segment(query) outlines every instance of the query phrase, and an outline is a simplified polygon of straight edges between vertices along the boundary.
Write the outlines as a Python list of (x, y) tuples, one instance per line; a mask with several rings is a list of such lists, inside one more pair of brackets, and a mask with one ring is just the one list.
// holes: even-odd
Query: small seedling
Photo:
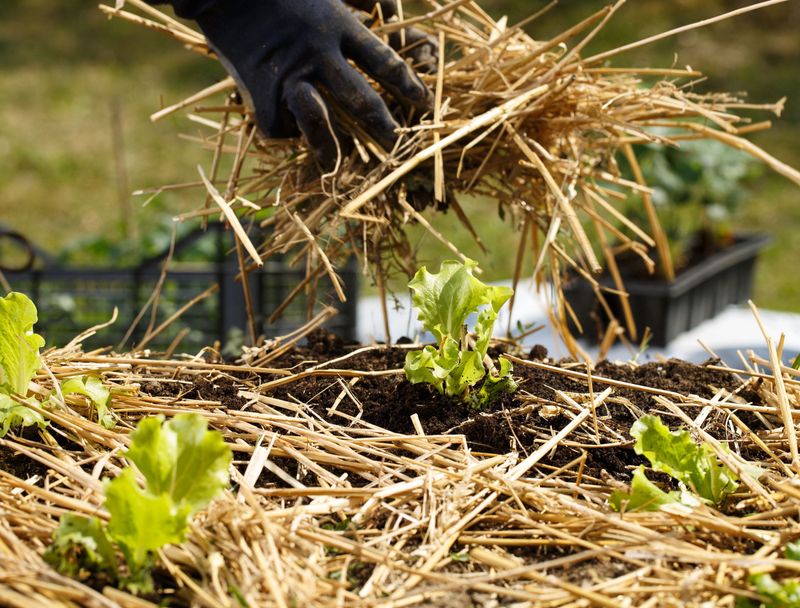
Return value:
[[(425, 382), (435, 387), (440, 393), (466, 399), (475, 407), (483, 407), (504, 392), (513, 392), (518, 387), (511, 376), (512, 366), (507, 359), (500, 357), (498, 370), (487, 353), (492, 331), (500, 309), (514, 293), (509, 287), (486, 285), (472, 275), (477, 263), (469, 259), (463, 263), (451, 260), (442, 263), (438, 274), (430, 273), (423, 265), (408, 285), (413, 292), (412, 302), (425, 329), (434, 335), (438, 347), (427, 345), (423, 350), (408, 352), (404, 367), (407, 379), (413, 383)], [(478, 314), (473, 333), (468, 332), (467, 319), (473, 312)], [(477, 394), (470, 395), (470, 389), (478, 384), (484, 380)]]
[(38, 425), (41, 429), (47, 425), (40, 413), (25, 405), (29, 384), (40, 366), (39, 350), (44, 346), (44, 339), (32, 330), (38, 319), (38, 313), (32, 301), (22, 293), (13, 292), (0, 299), (0, 437), (4, 436), (12, 427)]
[[(154, 562), (154, 553), (164, 545), (182, 542), (185, 538), (191, 517), (210, 503), (228, 484), (228, 471), (233, 455), (219, 432), (207, 430), (207, 421), (199, 414), (179, 414), (164, 424), (164, 416), (149, 417), (142, 420), (131, 435), (132, 443), (126, 455), (137, 467), (125, 467), (116, 478), (104, 482), (105, 506), (111, 516), (107, 525), (96, 518), (90, 518), (69, 514), (62, 516), (52, 544), (45, 553), (46, 560), (63, 573), (79, 577), (84, 573), (100, 573), (134, 592), (150, 592), (153, 587), (151, 572)], [(117, 549), (122, 554), (127, 572), (121, 573), (118, 566)], [(145, 488), (138, 483), (136, 468), (145, 480)]]
[[(780, 582), (774, 579), (770, 574), (764, 573), (750, 574), (748, 581), (753, 585), (753, 590), (763, 597), (762, 601), (754, 601), (748, 598), (741, 598), (737, 601), (736, 608), (800, 608), (800, 579), (791, 579)], [(800, 545), (796, 543), (788, 543), (784, 550), (784, 557), (788, 560), (800, 561)]]
[[(691, 492), (708, 504), (719, 505), (739, 487), (739, 479), (732, 470), (720, 462), (711, 447), (705, 444), (697, 445), (687, 431), (671, 431), (658, 416), (646, 415), (633, 424), (630, 433), (636, 441), (634, 449), (637, 454), (645, 456), (650, 462), (652, 468), (668, 474), (681, 484), (682, 491), (665, 493), (645, 477), (643, 466), (634, 472), (630, 493), (615, 491), (610, 498), (610, 505), (619, 512), (625, 503), (625, 511), (654, 511), (664, 504), (679, 503), (695, 507), (701, 503)], [(763, 473), (758, 467), (748, 464), (746, 473), (756, 479)]]

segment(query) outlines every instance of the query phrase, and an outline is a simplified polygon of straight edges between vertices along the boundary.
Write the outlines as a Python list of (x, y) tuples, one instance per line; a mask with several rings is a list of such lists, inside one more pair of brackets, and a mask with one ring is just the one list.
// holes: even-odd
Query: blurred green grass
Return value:
[[(24, 232), (51, 252), (92, 234), (124, 235), (124, 212), (117, 193), (120, 178), (114, 163), (112, 104), (120, 105), (129, 190), (196, 180), (196, 164), (208, 162), (208, 154), (177, 136), (199, 130), (180, 115), (153, 125), (148, 118), (152, 112), (218, 80), (223, 73), (217, 64), (192, 54), (163, 36), (117, 20), (107, 20), (90, 1), (4, 0), (0, 4), (0, 198), (0, 221)], [(749, 91), (751, 101), (772, 102), (785, 95), (790, 97), (783, 118), (774, 120), (776, 128), (753, 139), (788, 164), (800, 165), (800, 2), (789, 2), (650, 45), (614, 59), (614, 65), (664, 66), (688, 64), (710, 76), (697, 90)], [(800, 188), (767, 172), (754, 189), (754, 195), (737, 222), (742, 229), (768, 231), (775, 239), (758, 268), (756, 300), (761, 307), (800, 311), (800, 285), (789, 271), (800, 255)], [(628, 3), (588, 48), (587, 53), (600, 51), (747, 4), (738, 0), (652, 0)], [(514, 266), (515, 238), (486, 201), (465, 202), (479, 220), (479, 230), (492, 255), (482, 255), (452, 213), (434, 220), (466, 252), (480, 261), (489, 279), (509, 277)], [(132, 225), (142, 232), (178, 213), (197, 208), (204, 194), (198, 190), (165, 192), (145, 209), (140, 198), (134, 200)], [(606, 4), (603, 0), (566, 0), (528, 28), (535, 37), (548, 38)], [(486, 0), (480, 3), (495, 15), (508, 14), (512, 24), (545, 4), (528, 0)], [(434, 263), (448, 255), (444, 249), (422, 236), (424, 258)]]

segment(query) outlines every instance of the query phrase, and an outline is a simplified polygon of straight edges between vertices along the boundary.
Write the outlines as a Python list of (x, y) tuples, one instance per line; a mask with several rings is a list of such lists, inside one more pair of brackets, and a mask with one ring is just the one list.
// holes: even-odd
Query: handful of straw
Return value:
[[(384, 151), (353, 123), (343, 124), (356, 143), (352, 154), (339, 160), (336, 172), (319, 176), (303, 140), (263, 140), (229, 78), (153, 115), (154, 120), (189, 107), (192, 119), (210, 130), (199, 142), (213, 153), (209, 174), (200, 173), (207, 193), (205, 208), (184, 217), (222, 214), (238, 235), (237, 251), (244, 274), (276, 253), (306, 267), (306, 277), (272, 316), (278, 316), (292, 298), (305, 291), (312, 299), (321, 279), (328, 278), (340, 299), (345, 298), (335, 269), (354, 255), (384, 296), (387, 278), (397, 274), (412, 276), (418, 266), (406, 228), (417, 222), (461, 259), (466, 256), (422, 214), (425, 209), (452, 210), (484, 251), (474, 221), (459, 204), (459, 194), (479, 195), (492, 207), (499, 203), (519, 240), (514, 283), (520, 280), (525, 252), (531, 247), (536, 261), (532, 273), (538, 285), (552, 284), (552, 320), (574, 355), (580, 350), (568, 330), (568, 320), (577, 321), (562, 293), (566, 275), (590, 282), (608, 315), (607, 294), (621, 298), (628, 335), (637, 337), (615, 256), (626, 250), (638, 255), (652, 272), (657, 262), (666, 279), (674, 276), (669, 250), (632, 147), (649, 141), (677, 145), (684, 140), (710, 138), (748, 152), (799, 185), (800, 175), (741, 136), (770, 127), (768, 121), (753, 123), (735, 112), (756, 109), (780, 115), (784, 101), (756, 106), (726, 93), (695, 95), (691, 87), (702, 75), (693, 69), (614, 68), (607, 61), (619, 54), (675, 34), (787, 0), (768, 0), (586, 58), (580, 53), (625, 2), (619, 0), (549, 40), (535, 40), (521, 28), (554, 6), (554, 1), (516, 27), (490, 17), (474, 0), (455, 0), (446, 4), (425, 0), (430, 11), (387, 24), (377, 18), (373, 30), (381, 37), (414, 25), (440, 41), (439, 72), (422, 76), (435, 94), (435, 111), (406, 127), (394, 150)], [(196, 52), (211, 54), (202, 35), (140, 0), (127, 0), (140, 14), (103, 5), (101, 10), (168, 34)], [(240, 220), (268, 208), (272, 213), (260, 222), (267, 235), (261, 243), (252, 243)], [(619, 208), (633, 199), (644, 208), (647, 225), (636, 225)], [(226, 179), (218, 173), (222, 155), (233, 155), (232, 170)], [(624, 179), (616, 162), (620, 154), (629, 162), (635, 179)], [(601, 287), (595, 277), (605, 267), (613, 278), (614, 289)], [(214, 185), (225, 183), (223, 193)]]

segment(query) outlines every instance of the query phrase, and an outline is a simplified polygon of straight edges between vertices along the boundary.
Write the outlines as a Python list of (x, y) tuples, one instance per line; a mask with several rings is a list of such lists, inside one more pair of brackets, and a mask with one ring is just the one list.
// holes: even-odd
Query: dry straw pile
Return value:
[[(496, 455), (475, 452), (457, 435), (397, 434), (348, 416), (338, 404), (353, 398), (350, 389), (359, 378), (402, 374), (398, 368), (366, 372), (348, 369), (349, 358), (388, 347), (371, 347), (322, 364), (311, 361), (294, 371), (280, 367), (281, 347), (249, 353), (260, 365), (216, 365), (200, 357), (166, 360), (82, 353), (77, 345), (44, 353), (45, 368), (30, 386), (34, 394), (50, 395), (56, 380), (84, 373), (100, 375), (113, 392), (112, 409), (119, 422), (112, 430), (98, 425), (85, 398), (74, 395), (45, 413), (51, 425), (40, 434), (8, 435), (0, 444), (0, 604), (24, 607), (148, 607), (156, 604), (92, 581), (73, 580), (57, 574), (40, 558), (64, 512), (106, 518), (101, 479), (119, 474), (130, 429), (144, 415), (198, 412), (225, 435), (235, 454), (234, 486), (194, 520), (187, 542), (160, 550), (156, 578), (162, 599), (181, 605), (215, 607), (502, 606), (524, 607), (733, 606), (737, 597), (757, 598), (746, 578), (754, 572), (771, 572), (779, 581), (798, 573), (800, 562), (783, 558), (784, 545), (800, 536), (800, 463), (793, 420), (800, 412), (800, 372), (779, 362), (777, 349), (770, 340), (771, 361), (752, 358), (736, 371), (747, 384), (739, 391), (721, 390), (710, 400), (593, 376), (583, 367), (559, 368), (540, 362), (515, 359), (515, 365), (534, 367), (581, 381), (583, 388), (545, 401), (522, 391), (517, 402), (524, 411), (559, 410), (561, 424), (536, 428), (536, 440), (523, 451)], [(743, 483), (725, 508), (669, 506), (656, 512), (619, 514), (610, 510), (607, 499), (620, 482), (585, 466), (588, 451), (598, 454), (629, 448), (630, 440), (611, 425), (605, 406), (620, 402), (620, 390), (647, 393), (656, 410), (679, 420), (736, 472), (741, 472), (744, 457), (764, 468), (764, 477)], [(336, 402), (325, 417), (291, 395), (300, 382), (311, 378), (328, 383)], [(583, 455), (555, 468), (542, 461), (569, 445)], [(750, 431), (742, 419), (761, 419), (761, 431)], [(747, 403), (739, 395), (754, 390), (759, 397)]]
[[(460, 258), (464, 255), (420, 213), (427, 207), (454, 212), (482, 248), (478, 229), (484, 218), (468, 217), (458, 202), (458, 194), (482, 195), (491, 214), (499, 203), (519, 240), (515, 281), (521, 277), (524, 254), (531, 249), (535, 263), (532, 274), (540, 284), (553, 282), (553, 323), (564, 330), (570, 350), (578, 351), (565, 326), (571, 312), (560, 295), (567, 271), (591, 283), (602, 297), (594, 276), (605, 266), (614, 277), (616, 295), (625, 293), (614, 257), (629, 249), (652, 270), (657, 260), (666, 278), (673, 276), (668, 247), (631, 148), (636, 143), (710, 138), (749, 152), (800, 185), (800, 174), (741, 137), (771, 126), (739, 117), (735, 112), (756, 109), (780, 114), (782, 103), (755, 106), (728, 94), (694, 94), (691, 89), (703, 76), (691, 68), (612, 68), (609, 60), (656, 40), (786, 0), (770, 0), (586, 58), (580, 53), (625, 2), (619, 0), (550, 40), (535, 40), (518, 26), (492, 19), (475, 1), (459, 0), (443, 4), (427, 0), (428, 12), (387, 24), (377, 19), (373, 29), (381, 37), (413, 25), (440, 41), (439, 72), (423, 76), (435, 94), (435, 110), (407, 127), (394, 150), (384, 151), (346, 117), (339, 117), (356, 142), (352, 154), (340, 159), (335, 173), (319, 176), (302, 141), (263, 141), (246, 110), (231, 92), (236, 86), (230, 78), (153, 115), (155, 119), (189, 107), (191, 119), (209, 130), (198, 142), (214, 152), (210, 168), (197, 185), (207, 187), (206, 209), (185, 216), (223, 214), (240, 236), (239, 259), (245, 270), (277, 253), (289, 254), (294, 263), (304, 263), (308, 274), (289, 299), (304, 291), (315, 294), (319, 280), (327, 276), (339, 298), (345, 298), (334, 270), (353, 254), (383, 293), (389, 275), (412, 276), (418, 266), (406, 227), (418, 222)], [(103, 11), (172, 35), (194, 51), (210, 54), (202, 35), (138, 0), (126, 1), (141, 14), (104, 6)], [(239, 220), (259, 209), (272, 209), (272, 216), (262, 222), (268, 236), (254, 246)], [(619, 210), (632, 195), (645, 212), (648, 225), (635, 225)], [(615, 160), (622, 154), (633, 166), (636, 181), (623, 180)], [(633, 337), (637, 332), (623, 296), (624, 321)], [(220, 175), (220, 160), (231, 154), (231, 174)], [(551, 2), (527, 21), (533, 21), (555, 5)]]

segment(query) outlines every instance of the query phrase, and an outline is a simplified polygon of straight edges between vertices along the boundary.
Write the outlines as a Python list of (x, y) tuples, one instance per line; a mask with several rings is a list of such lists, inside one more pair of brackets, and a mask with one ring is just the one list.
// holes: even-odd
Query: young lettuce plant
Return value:
[(111, 399), (111, 394), (100, 378), (80, 375), (72, 377), (61, 383), (61, 391), (64, 396), (71, 394), (79, 394), (87, 397), (96, 410), (98, 420), (100, 424), (106, 428), (113, 428), (116, 423), (113, 415), (109, 410), (109, 403)]
[[(679, 503), (689, 506), (698, 506), (701, 500), (707, 504), (720, 505), (728, 495), (736, 491), (739, 485), (739, 477), (729, 468), (720, 462), (711, 447), (705, 444), (697, 445), (688, 431), (671, 431), (658, 416), (645, 415), (633, 424), (630, 434), (636, 441), (634, 447), (635, 452), (646, 457), (654, 469), (668, 474), (681, 484), (682, 492), (664, 492), (646, 478), (643, 467), (639, 467), (634, 473), (630, 493), (615, 491), (610, 498), (611, 507), (618, 511), (625, 505), (626, 511), (654, 511), (664, 504)], [(756, 480), (763, 472), (756, 466), (748, 463), (746, 473)], [(697, 494), (700, 500), (690, 494), (688, 489)]]
[[(101, 574), (135, 592), (147, 592), (154, 588), (151, 575), (155, 551), (167, 544), (182, 542), (185, 538), (191, 517), (210, 503), (229, 484), (228, 471), (233, 455), (219, 432), (207, 430), (207, 421), (199, 414), (179, 414), (164, 424), (164, 416), (149, 417), (142, 420), (131, 435), (132, 443), (125, 456), (133, 462), (145, 481), (144, 487), (140, 486), (135, 468), (127, 467), (113, 480), (104, 482), (105, 506), (110, 516), (108, 525), (96, 518), (87, 518), (71, 514), (63, 515), (52, 544), (45, 554), (45, 559), (65, 575), (78, 576), (87, 573)], [(128, 574), (121, 576), (118, 569), (117, 548), (122, 553)]]
[[(800, 579), (792, 579), (781, 581), (775, 580), (769, 573), (756, 573), (750, 575), (748, 579), (753, 586), (753, 590), (761, 596), (761, 600), (757, 601), (747, 598), (739, 598), (736, 604), (736, 608), (800, 608)], [(800, 543), (789, 543), (784, 549), (784, 558), (788, 560), (800, 561)]]
[(30, 426), (35, 424), (42, 428), (46, 427), (46, 422), (40, 413), (24, 405), (30, 382), (40, 366), (39, 350), (44, 346), (44, 339), (32, 330), (38, 319), (36, 307), (30, 299), (22, 293), (13, 292), (0, 299), (0, 437), (4, 436), (13, 426)]
[[(492, 331), (500, 309), (514, 293), (509, 287), (486, 285), (472, 275), (477, 263), (469, 259), (464, 263), (451, 260), (442, 262), (439, 273), (431, 273), (423, 266), (409, 283), (412, 294), (412, 302), (424, 327), (434, 336), (438, 346), (427, 345), (421, 351), (412, 351), (407, 354), (404, 369), (408, 380), (413, 383), (425, 382), (435, 387), (440, 393), (467, 399), (476, 407), (482, 407), (504, 392), (513, 392), (518, 387), (511, 376), (512, 366), (508, 359), (500, 358), (498, 371), (487, 354)], [(472, 337), (467, 330), (467, 318), (474, 313), (478, 313)], [(469, 396), (469, 390), (485, 378), (477, 395)]]
[[(37, 307), (25, 294), (13, 292), (0, 299), (0, 437), (4, 436), (12, 427), (37, 425), (43, 429), (48, 424), (39, 412), (27, 405), (39, 405), (34, 399), (26, 398), (29, 384), (41, 366), (39, 350), (44, 346), (45, 340), (32, 330), (38, 319)], [(116, 423), (108, 408), (111, 395), (100, 379), (95, 377), (79, 376), (66, 379), (60, 386), (62, 395), (81, 394), (90, 399), (97, 412), (99, 422), (108, 429)]]

